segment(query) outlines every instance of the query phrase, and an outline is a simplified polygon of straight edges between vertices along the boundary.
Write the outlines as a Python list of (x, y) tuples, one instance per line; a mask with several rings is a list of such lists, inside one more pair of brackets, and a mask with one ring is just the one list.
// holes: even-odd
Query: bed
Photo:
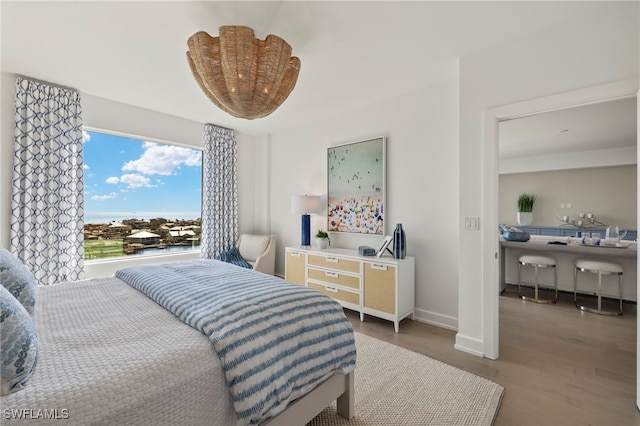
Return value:
[[(211, 425), (258, 424), (305, 424), (335, 399), (340, 414), (349, 418), (353, 415), (353, 372), (356, 354), (351, 325), (335, 302), (312, 290), (263, 274), (213, 260), (198, 260), (126, 268), (117, 272), (115, 276), (38, 288), (33, 316), (39, 344), (37, 366), (23, 389), (1, 397), (3, 423), (15, 420), (38, 422), (65, 420), (74, 424), (207, 424)], [(211, 277), (211, 285), (198, 282), (206, 275)], [(247, 296), (251, 288), (257, 288), (257, 298)], [(255, 394), (267, 394), (267, 399), (252, 400)], [(332, 314), (322, 314), (337, 309), (342, 319)], [(300, 352), (305, 345), (310, 352)]]

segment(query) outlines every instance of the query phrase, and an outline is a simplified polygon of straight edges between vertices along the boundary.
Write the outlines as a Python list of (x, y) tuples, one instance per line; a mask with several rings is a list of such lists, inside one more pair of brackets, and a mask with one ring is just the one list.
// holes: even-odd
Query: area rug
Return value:
[(486, 379), (451, 366), (423, 355), (356, 332), (357, 364), (355, 372), (355, 417), (349, 421), (337, 414), (335, 404), (328, 407), (306, 426), (355, 426), (448, 425), (456, 426), (477, 425), (491, 425), (498, 411), (504, 388)]

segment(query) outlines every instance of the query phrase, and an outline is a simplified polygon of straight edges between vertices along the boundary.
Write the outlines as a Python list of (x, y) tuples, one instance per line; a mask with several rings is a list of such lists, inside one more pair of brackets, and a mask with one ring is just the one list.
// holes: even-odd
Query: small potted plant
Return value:
[(315, 236), (316, 246), (320, 249), (327, 249), (330, 244), (330, 240), (328, 234), (328, 233), (323, 230), (318, 230), (318, 231)]
[(533, 220), (533, 215), (532, 211), (535, 200), (535, 196), (528, 194), (521, 194), (518, 198), (518, 207), (517, 220), (519, 225), (524, 226), (531, 225)]

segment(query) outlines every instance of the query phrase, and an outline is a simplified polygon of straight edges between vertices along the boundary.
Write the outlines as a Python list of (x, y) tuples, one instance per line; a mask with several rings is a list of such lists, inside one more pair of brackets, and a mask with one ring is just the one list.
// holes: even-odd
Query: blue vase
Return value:
[(394, 232), (393, 245), (393, 253), (395, 258), (400, 259), (404, 259), (406, 255), (406, 236), (401, 224), (397, 224), (396, 228)]

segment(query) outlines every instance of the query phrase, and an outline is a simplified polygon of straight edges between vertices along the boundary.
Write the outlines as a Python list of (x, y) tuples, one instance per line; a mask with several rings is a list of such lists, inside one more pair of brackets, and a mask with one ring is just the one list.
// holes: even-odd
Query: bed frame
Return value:
[(262, 423), (263, 426), (289, 426), (293, 424), (300, 425), (304, 425), (311, 421), (314, 417), (326, 408), (332, 401), (337, 400), (337, 412), (343, 417), (350, 419), (354, 416), (354, 372), (345, 375), (341, 374), (337, 374), (331, 377), (320, 384), (310, 392), (289, 404), (286, 410)]

